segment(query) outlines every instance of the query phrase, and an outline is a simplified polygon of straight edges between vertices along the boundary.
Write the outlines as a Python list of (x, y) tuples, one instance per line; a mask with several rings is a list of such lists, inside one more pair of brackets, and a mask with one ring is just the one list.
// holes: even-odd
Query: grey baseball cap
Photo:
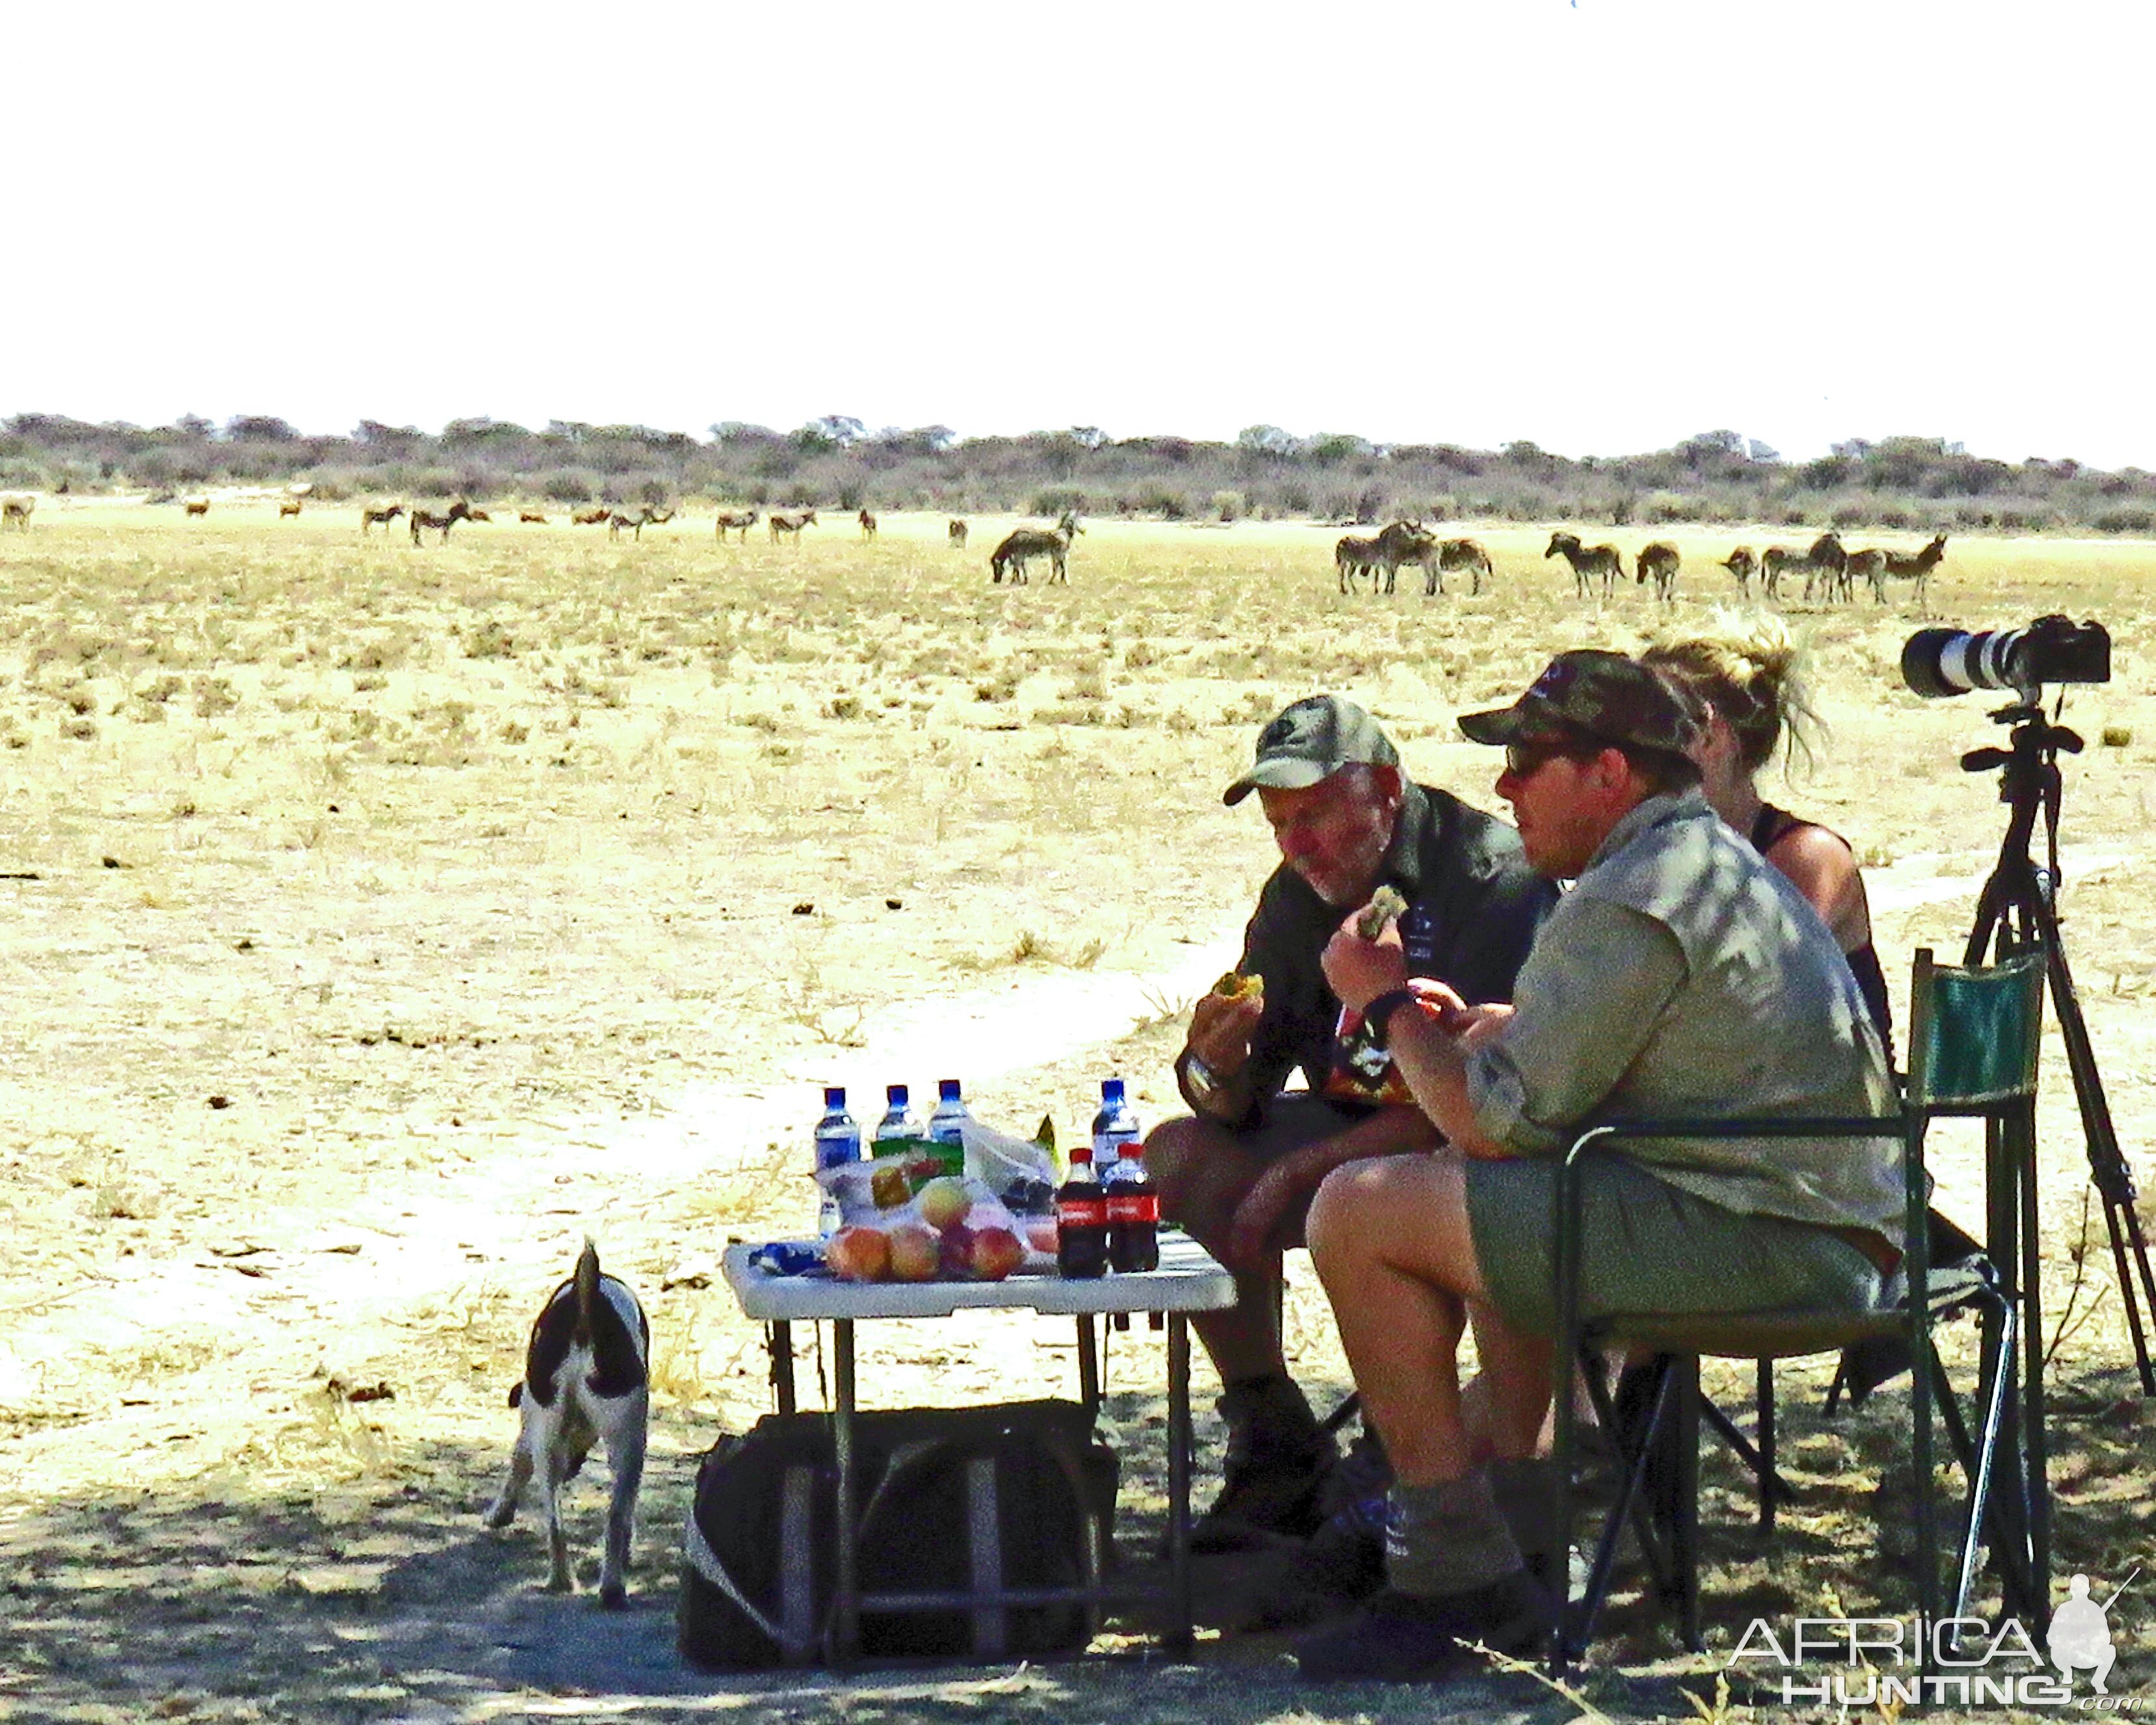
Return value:
[(1356, 703), (1337, 696), (1321, 695), (1296, 701), (1269, 721), (1258, 736), (1253, 768), (1224, 792), (1224, 803), (1234, 807), (1257, 787), (1291, 789), (1312, 787), (1350, 763), (1399, 767), (1399, 754), (1374, 719)]

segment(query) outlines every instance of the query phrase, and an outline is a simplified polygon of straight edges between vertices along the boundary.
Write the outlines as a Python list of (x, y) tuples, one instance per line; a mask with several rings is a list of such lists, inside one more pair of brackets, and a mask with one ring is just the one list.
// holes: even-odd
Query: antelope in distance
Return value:
[(767, 519), (771, 539), (774, 544), (783, 536), (793, 536), (798, 544), (798, 535), (806, 526), (816, 524), (818, 513), (814, 508), (795, 511), (775, 511)]
[(618, 511), (612, 513), (608, 520), (610, 536), (618, 538), (619, 531), (625, 528), (632, 530), (634, 538), (639, 541), (642, 526), (662, 524), (672, 519), (674, 511), (660, 511), (646, 506), (634, 517)]
[(1872, 593), (1878, 603), (1885, 603), (1884, 577), (1887, 566), (1887, 552), (1878, 548), (1867, 548), (1851, 552), (1845, 566), (1842, 584), (1845, 598), (1853, 593), (1855, 584), (1861, 580)]
[(1382, 529), (1375, 538), (1376, 562), (1373, 572), (1373, 597), (1378, 573), (1382, 572), (1383, 592), (1389, 596), (1394, 593), (1398, 570), (1404, 565), (1419, 565), (1424, 569), (1426, 588), (1434, 577), (1434, 566), (1438, 560), (1439, 543), (1435, 536), (1416, 522), (1396, 520)]
[(856, 518), (863, 539), (873, 541), (876, 536), (878, 529), (877, 517), (864, 506), (858, 511)]
[(965, 550), (969, 535), (968, 524), (963, 519), (952, 518), (947, 523), (947, 537), (949, 548), (961, 552)]
[(302, 511), (301, 501), (297, 498), (287, 498), (280, 501), (279, 510), (279, 520), (300, 516)]
[(1780, 578), (1785, 572), (1801, 569), (1806, 575), (1804, 598), (1809, 601), (1822, 573), (1825, 575), (1825, 589), (1830, 598), (1846, 567), (1848, 556), (1837, 535), (1831, 531), (1820, 536), (1808, 550), (1801, 553), (1789, 547), (1770, 546), (1761, 557), (1759, 567), (1764, 589), (1770, 598), (1778, 598)]
[(1804, 557), (1806, 573), (1804, 598), (1810, 601), (1816, 582), (1827, 598), (1848, 597), (1850, 591), (1848, 572), (1849, 554), (1835, 532), (1830, 530), (1816, 538)]
[(1442, 574), (1467, 572), (1471, 575), (1471, 594), (1478, 596), (1485, 576), (1494, 578), (1493, 566), (1486, 549), (1474, 539), (1457, 538), (1441, 542), (1435, 564), (1425, 564), (1425, 597), (1443, 593)]
[(1615, 581), (1624, 575), (1621, 555), (1615, 547), (1606, 543), (1585, 548), (1577, 535), (1560, 530), (1553, 533), (1544, 557), (1563, 555), (1572, 567), (1576, 584), (1576, 597), (1587, 597), (1590, 593), (1590, 580), (1599, 578), (1604, 598), (1608, 597)]
[(602, 504), (580, 511), (572, 511), (572, 524), (580, 526), (606, 524), (613, 512), (610, 506)]
[(362, 506), (362, 537), (366, 536), (371, 528), (378, 524), (383, 527), (386, 536), (389, 523), (405, 513), (405, 506), (400, 503), (378, 508), (371, 506)]
[(1739, 546), (1733, 550), (1728, 557), (1722, 560), (1721, 567), (1727, 568), (1738, 581), (1741, 593), (1748, 596), (1749, 582), (1758, 567), (1758, 559), (1749, 546)]
[(1008, 575), (1013, 584), (1028, 583), (1027, 564), (1034, 557), (1046, 556), (1050, 561), (1050, 583), (1067, 583), (1066, 558), (1075, 536), (1082, 531), (1073, 511), (1065, 510), (1053, 531), (1023, 526), (1010, 532), (995, 548), (991, 556), (992, 581), (1001, 585)]
[(472, 513), (470, 507), (465, 501), (459, 500), (450, 505), (445, 515), (438, 515), (416, 506), (409, 511), (408, 519), (412, 543), (416, 547), (422, 543), (422, 532), (428, 529), (438, 529), (440, 535), (439, 543), (446, 544), (451, 529), (458, 521), (470, 518)]
[(518, 517), (520, 524), (548, 524), (548, 517), (543, 513), (530, 510), (521, 510)]
[(744, 511), (721, 510), (716, 515), (716, 537), (723, 543), (730, 529), (739, 531), (742, 543), (745, 545), (748, 531), (761, 519), (757, 510), (752, 508)]
[(1336, 543), (1335, 557), (1339, 591), (1344, 596), (1365, 573), (1372, 575), (1373, 597), (1378, 590), (1375, 572), (1378, 562), (1378, 542), (1374, 536), (1342, 536)]
[[(1915, 582), (1915, 598), (1921, 614), (1928, 615), (1928, 582), (1932, 572), (1943, 559), (1947, 535), (1938, 532), (1924, 547), (1914, 554), (1885, 552), (1885, 577), (1912, 579)], [(1877, 589), (1880, 601), (1885, 603), (1884, 580)]]
[(210, 500), (205, 497), (184, 500), (182, 506), (187, 518), (205, 517), (210, 507)]
[(25, 495), (12, 495), (0, 499), (0, 527), (12, 527), (19, 531), (26, 531), (35, 506), (35, 497)]
[(1658, 601), (1666, 603), (1673, 601), (1674, 588), (1681, 562), (1678, 547), (1667, 541), (1651, 542), (1637, 555), (1635, 580), (1638, 584), (1645, 584), (1651, 577)]

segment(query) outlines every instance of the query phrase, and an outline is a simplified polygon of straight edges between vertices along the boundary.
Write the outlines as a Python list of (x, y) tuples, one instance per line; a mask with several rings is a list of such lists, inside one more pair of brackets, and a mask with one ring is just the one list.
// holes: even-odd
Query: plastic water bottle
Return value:
[(963, 1101), (960, 1081), (952, 1078), (939, 1081), (939, 1100), (927, 1123), (927, 1136), (929, 1141), (941, 1144), (963, 1145), (963, 1125), (971, 1117)]
[(918, 1138), (922, 1135), (920, 1120), (910, 1111), (908, 1086), (902, 1084), (887, 1086), (887, 1111), (875, 1129), (874, 1138), (877, 1142), (898, 1138)]
[[(861, 1140), (859, 1127), (846, 1110), (844, 1088), (833, 1086), (824, 1090), (824, 1112), (817, 1123), (814, 1133), (816, 1167), (820, 1171), (861, 1159)], [(841, 1225), (842, 1218), (838, 1199), (829, 1189), (822, 1189), (819, 1208), (819, 1230), (827, 1238)]]
[(1125, 1081), (1119, 1077), (1103, 1080), (1101, 1087), (1101, 1106), (1094, 1120), (1091, 1129), (1094, 1166), (1104, 1179), (1122, 1155), (1124, 1147), (1140, 1138), (1139, 1122), (1125, 1100)]

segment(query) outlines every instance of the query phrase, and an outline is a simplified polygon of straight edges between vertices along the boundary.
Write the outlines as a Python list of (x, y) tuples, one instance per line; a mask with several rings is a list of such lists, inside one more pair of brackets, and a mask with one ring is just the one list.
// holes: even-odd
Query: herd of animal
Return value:
[[(1946, 535), (1940, 533), (1914, 554), (1875, 547), (1851, 551), (1830, 531), (1804, 549), (1774, 545), (1760, 552), (1740, 545), (1718, 564), (1732, 572), (1747, 598), (1755, 573), (1767, 598), (1779, 602), (1782, 578), (1798, 572), (1804, 576), (1804, 599), (1849, 600), (1861, 579), (1883, 605), (1891, 579), (1912, 579), (1918, 609), (1928, 608), (1929, 578), (1945, 555)], [(1445, 573), (1469, 572), (1475, 594), (1494, 568), (1487, 550), (1471, 538), (1442, 539), (1417, 521), (1394, 521), (1371, 536), (1342, 536), (1335, 545), (1335, 563), (1340, 593), (1348, 594), (1367, 575), (1373, 596), (1394, 593), (1398, 572), (1404, 566), (1424, 568), (1425, 597), (1443, 593)], [(1584, 545), (1578, 534), (1560, 529), (1553, 533), (1543, 557), (1563, 557), (1573, 572), (1577, 597), (1588, 598), (1599, 588), (1605, 598), (1626, 575), (1625, 555), (1614, 544)], [(1673, 602), (1682, 556), (1676, 544), (1656, 540), (1640, 548), (1633, 561), (1633, 579), (1642, 586), (1652, 582), (1658, 599)]]
[[(1940, 532), (1913, 554), (1881, 547), (1847, 548), (1836, 532), (1828, 531), (1804, 547), (1774, 544), (1760, 552), (1742, 544), (1720, 562), (1748, 598), (1756, 574), (1763, 596), (1779, 603), (1784, 577), (1802, 573), (1804, 600), (1849, 601), (1861, 581), (1884, 604), (1891, 582), (1910, 580), (1919, 611), (1928, 611), (1928, 579), (1944, 557), (1947, 536)], [(1370, 536), (1342, 535), (1335, 544), (1334, 559), (1339, 592), (1345, 596), (1368, 578), (1373, 596), (1394, 593), (1400, 568), (1420, 567), (1425, 598), (1444, 593), (1445, 575), (1467, 574), (1474, 595), (1495, 572), (1488, 550), (1471, 537), (1442, 538), (1417, 520), (1395, 520)], [(1046, 558), (1050, 583), (1067, 582), (1067, 558), (1081, 528), (1074, 513), (1065, 510), (1053, 530), (1023, 526), (1003, 537), (988, 559), (993, 583), (1025, 584), (1030, 563)], [(1585, 545), (1576, 532), (1553, 531), (1543, 557), (1563, 557), (1573, 572), (1576, 596), (1609, 595), (1626, 576), (1625, 554), (1612, 543)], [(441, 512), (402, 502), (362, 506), (362, 536), (405, 517), (415, 547), (431, 529), (444, 543), (458, 521), (488, 522), (487, 512), (459, 498)], [(752, 507), (717, 511), (715, 530), (721, 542), (735, 532), (744, 545), (752, 527), (762, 522), (775, 545), (819, 523), (814, 508), (762, 513)], [(1632, 578), (1641, 586), (1652, 583), (1658, 599), (1672, 602), (1682, 559), (1676, 544), (1659, 539), (1643, 546), (1632, 558)], [(606, 526), (613, 536), (671, 521), (675, 511), (645, 506), (633, 515), (604, 504), (572, 512), (572, 525)], [(27, 531), (36, 500), (29, 495), (0, 495), (0, 528)], [(969, 541), (968, 522), (955, 516), (946, 523), (949, 548), (963, 552)], [(879, 518), (865, 506), (855, 516), (862, 539), (875, 540)], [(204, 517), (212, 506), (207, 496), (181, 500), (187, 517)], [(302, 501), (295, 495), (279, 501), (280, 519), (299, 516)], [(526, 507), (518, 515), (520, 523), (546, 525), (547, 515)]]

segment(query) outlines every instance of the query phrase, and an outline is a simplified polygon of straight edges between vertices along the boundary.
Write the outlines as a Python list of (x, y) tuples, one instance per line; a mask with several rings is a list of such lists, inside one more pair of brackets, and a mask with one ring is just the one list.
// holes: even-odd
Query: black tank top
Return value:
[[(1844, 953), (1881, 1040), (1891, 1067), (1895, 1057), (1892, 1009), (1887, 985), (1874, 942), (1869, 938), (1859, 947)], [(1765, 858), (1773, 848), (1798, 829), (1810, 828), (1826, 833), (1848, 850), (1846, 840), (1819, 824), (1805, 821), (1774, 805), (1763, 804), (1753, 821), (1748, 837), (1754, 849)]]

